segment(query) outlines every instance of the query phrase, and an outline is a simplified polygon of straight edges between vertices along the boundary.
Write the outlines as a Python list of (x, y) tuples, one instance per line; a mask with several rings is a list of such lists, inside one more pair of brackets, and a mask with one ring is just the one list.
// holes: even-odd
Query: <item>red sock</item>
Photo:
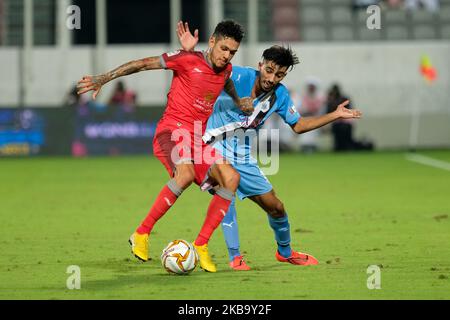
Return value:
[(161, 191), (153, 205), (148, 214), (136, 231), (140, 234), (150, 233), (154, 225), (170, 208), (174, 204), (178, 197), (171, 191), (167, 185), (161, 190)]
[(223, 219), (226, 214), (231, 203), (231, 200), (227, 200), (223, 198), (216, 194), (213, 198), (210, 203), (205, 221), (199, 234), (195, 241), (195, 245), (201, 246), (207, 243), (215, 229), (217, 228)]

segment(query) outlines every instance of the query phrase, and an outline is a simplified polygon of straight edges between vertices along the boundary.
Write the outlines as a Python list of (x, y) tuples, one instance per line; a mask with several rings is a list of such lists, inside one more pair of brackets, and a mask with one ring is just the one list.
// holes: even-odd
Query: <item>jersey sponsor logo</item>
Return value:
[(192, 70), (198, 73), (202, 73), (203, 71), (196, 67)]
[(214, 104), (218, 96), (211, 91), (208, 91), (204, 94), (203, 99), (199, 98), (196, 98), (193, 105), (197, 108), (201, 110), (202, 112), (211, 113), (213, 109)]
[(196, 99), (194, 102), (193, 106), (200, 110), (201, 110), (201, 112), (211, 113), (213, 109), (214, 103), (214, 98), (212, 102), (210, 102), (196, 98)]

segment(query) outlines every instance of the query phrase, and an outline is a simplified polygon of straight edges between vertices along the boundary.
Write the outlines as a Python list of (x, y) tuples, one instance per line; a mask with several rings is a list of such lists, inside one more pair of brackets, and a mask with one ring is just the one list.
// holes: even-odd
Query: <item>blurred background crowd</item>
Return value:
[(137, 0), (0, 0), (0, 127), (0, 156), (42, 154), (71, 154), (75, 156), (106, 154), (151, 153), (151, 140), (156, 123), (163, 112), (171, 74), (163, 71), (142, 73), (114, 81), (105, 87), (96, 101), (92, 101), (89, 95), (77, 96), (75, 82), (86, 74), (99, 74), (131, 60), (160, 54), (179, 47), (175, 33), (176, 22), (181, 19), (189, 22), (191, 29), (200, 29), (200, 49), (205, 49), (208, 36), (217, 22), (223, 19), (233, 19), (244, 25), (246, 36), (232, 64), (256, 67), (263, 50), (273, 44), (289, 44), (300, 58), (300, 64), (291, 71), (283, 82), (288, 88), (299, 112), (304, 116), (323, 114), (334, 110), (338, 104), (348, 98), (351, 107), (363, 110), (364, 118), (358, 121), (341, 121), (297, 137), (278, 117), (267, 121), (266, 128), (280, 129), (280, 147), (282, 151), (302, 152), (433, 148), (449, 148), (450, 141), (450, 0), (155, 0), (151, 1)]

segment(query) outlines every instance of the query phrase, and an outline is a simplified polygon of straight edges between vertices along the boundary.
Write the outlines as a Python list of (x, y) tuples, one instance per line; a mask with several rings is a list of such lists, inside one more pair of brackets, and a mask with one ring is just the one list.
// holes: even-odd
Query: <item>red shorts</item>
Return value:
[(186, 126), (179, 122), (166, 120), (162, 120), (157, 126), (153, 142), (153, 153), (165, 167), (171, 177), (174, 177), (175, 167), (178, 163), (190, 162), (194, 164), (195, 178), (194, 182), (201, 187), (203, 182), (207, 180), (209, 170), (213, 164), (224, 160), (219, 151), (203, 142), (202, 137), (203, 130), (198, 129), (199, 133), (195, 132), (192, 126)]

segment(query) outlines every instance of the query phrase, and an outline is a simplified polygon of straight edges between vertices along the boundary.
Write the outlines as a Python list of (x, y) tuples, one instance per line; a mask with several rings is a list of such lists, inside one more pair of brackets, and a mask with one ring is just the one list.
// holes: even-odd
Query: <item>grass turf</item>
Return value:
[[(168, 179), (163, 167), (153, 157), (131, 157), (78, 159), (62, 158), (0, 159), (0, 226), (0, 299), (450, 299), (450, 199), (450, 172), (408, 161), (403, 153), (387, 153), (287, 155), (281, 157), (279, 174), (269, 177), (290, 218), (293, 247), (313, 254), (320, 262), (319, 266), (301, 267), (279, 263), (273, 258), (276, 248), (266, 215), (248, 199), (237, 204), (242, 250), (253, 271), (247, 272), (233, 272), (229, 268), (226, 248), (221, 230), (216, 231), (209, 244), (220, 272), (211, 274), (198, 270), (187, 276), (168, 275), (161, 266), (159, 256), (162, 249), (170, 240), (180, 238), (192, 241), (200, 229), (210, 197), (195, 186), (186, 191), (167, 215), (157, 224), (151, 237), (151, 262), (141, 263), (131, 256), (127, 239), (146, 214), (157, 193)], [(66, 289), (67, 267), (75, 264), (81, 268), (81, 290)], [(381, 269), (381, 290), (367, 289), (368, 265), (378, 265)], [(450, 150), (420, 152), (425, 155), (450, 162)]]

